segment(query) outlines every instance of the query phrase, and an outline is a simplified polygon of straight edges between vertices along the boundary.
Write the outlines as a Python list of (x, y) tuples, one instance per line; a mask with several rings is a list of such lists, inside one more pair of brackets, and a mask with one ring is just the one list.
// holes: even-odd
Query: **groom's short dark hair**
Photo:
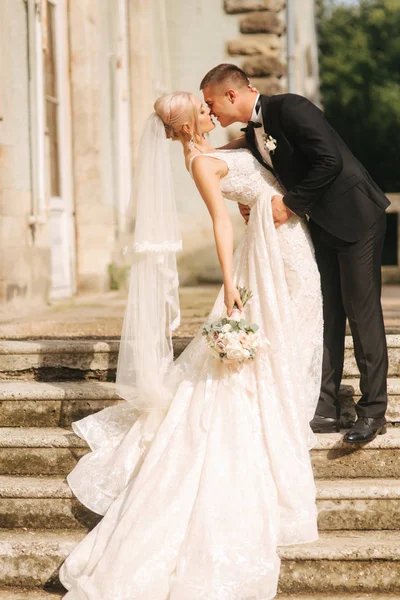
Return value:
[(233, 84), (239, 85), (239, 87), (246, 86), (249, 84), (249, 79), (244, 71), (235, 65), (231, 64), (227, 64), (223, 63), (215, 67), (207, 73), (201, 82), (200, 87), (200, 91), (212, 84), (217, 85), (227, 81), (231, 82)]

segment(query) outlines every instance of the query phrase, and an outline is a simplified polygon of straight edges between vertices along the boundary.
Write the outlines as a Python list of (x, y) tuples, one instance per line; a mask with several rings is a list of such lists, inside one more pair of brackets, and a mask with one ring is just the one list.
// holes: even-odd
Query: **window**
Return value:
[(61, 196), (60, 183), (60, 167), (59, 154), (58, 131), (58, 120), (59, 104), (57, 80), (56, 56), (55, 15), (55, 6), (51, 1), (47, 0), (46, 5), (47, 18), (46, 21), (46, 36), (47, 46), (45, 50), (44, 67), (44, 80), (45, 94), (46, 116), (46, 133), (48, 137), (49, 144), (50, 178), (50, 190), (51, 196)]

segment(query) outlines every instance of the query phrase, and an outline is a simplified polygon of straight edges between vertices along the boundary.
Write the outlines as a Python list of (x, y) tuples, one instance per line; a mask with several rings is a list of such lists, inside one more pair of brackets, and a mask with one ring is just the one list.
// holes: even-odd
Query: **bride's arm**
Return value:
[(221, 161), (206, 156), (197, 158), (193, 161), (192, 170), (193, 178), (212, 218), (214, 234), (218, 258), (221, 266), (225, 293), (225, 303), (229, 317), (232, 312), (235, 300), (241, 311), (242, 307), (239, 293), (234, 284), (233, 279), (233, 229), (231, 220), (228, 213), (226, 205), (221, 192), (220, 183), (220, 177), (226, 174), (226, 165)]
[(220, 147), (219, 149), (235, 149), (246, 148), (248, 147), (246, 141), (246, 139), (244, 135), (241, 136), (236, 138), (231, 141), (225, 145)]

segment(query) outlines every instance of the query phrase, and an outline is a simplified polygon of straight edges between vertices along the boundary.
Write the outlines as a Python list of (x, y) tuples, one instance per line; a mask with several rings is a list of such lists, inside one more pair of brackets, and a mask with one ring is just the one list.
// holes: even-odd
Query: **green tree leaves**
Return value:
[(361, 0), (353, 5), (331, 0), (325, 0), (322, 5), (319, 28), (320, 46), (320, 65), (323, 103), (326, 116), (385, 192), (400, 192), (400, 170), (398, 165), (400, 153), (400, 0)]

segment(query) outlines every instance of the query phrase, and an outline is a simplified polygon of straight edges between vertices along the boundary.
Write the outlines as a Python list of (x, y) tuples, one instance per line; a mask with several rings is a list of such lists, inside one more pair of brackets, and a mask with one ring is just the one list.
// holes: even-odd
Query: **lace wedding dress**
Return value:
[[(66, 600), (269, 600), (276, 596), (280, 565), (277, 546), (311, 542), (318, 538), (314, 480), (308, 453), (314, 438), (309, 426), (319, 394), (322, 354), (322, 305), (319, 276), (306, 223), (295, 216), (276, 231), (271, 214), (271, 196), (280, 191), (272, 175), (260, 166), (249, 151), (218, 151), (210, 155), (227, 163), (230, 173), (220, 181), (225, 198), (252, 206), (250, 220), (234, 258), (235, 283), (252, 289), (254, 297), (245, 310), (246, 320), (259, 324), (265, 342), (254, 360), (235, 374), (209, 357), (200, 331), (177, 361), (180, 374), (171, 405), (152, 437), (149, 423), (155, 416), (138, 415), (126, 402), (74, 423), (74, 431), (88, 442), (92, 452), (83, 457), (67, 479), (80, 502), (105, 517), (72, 552), (61, 568), (61, 581), (68, 590)], [(225, 314), (222, 289), (208, 318), (209, 322)]]

